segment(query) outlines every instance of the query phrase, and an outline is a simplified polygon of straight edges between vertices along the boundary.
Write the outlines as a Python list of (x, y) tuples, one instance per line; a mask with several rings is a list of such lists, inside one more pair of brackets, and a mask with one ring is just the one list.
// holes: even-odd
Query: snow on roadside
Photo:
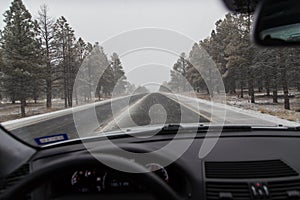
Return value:
[[(247, 100), (243, 101), (236, 101), (236, 104), (232, 105), (230, 105), (222, 103), (218, 103), (202, 99), (197, 98), (197, 100), (200, 103), (206, 104), (210, 106), (229, 110), (240, 113), (245, 115), (249, 115), (249, 117), (259, 118), (260, 119), (271, 122), (275, 124), (287, 126), (300, 126), (299, 119), (298, 117), (298, 121), (291, 121), (284, 119), (280, 118), (280, 117), (260, 112), (259, 109), (254, 109), (254, 105), (247, 102)], [(184, 95), (180, 95), (181, 97), (186, 98), (193, 100), (195, 100), (196, 98)], [(245, 107), (250, 105), (248, 104), (253, 105), (250, 107)], [(236, 106), (239, 105), (239, 107)], [(178, 95), (180, 94), (175, 94)]]
[(226, 105), (227, 109), (229, 108), (230, 109), (237, 112), (241, 112), (241, 113), (250, 115), (250, 116), (258, 118), (272, 122), (273, 122), (279, 125), (292, 126), (300, 126), (300, 123), (296, 121), (295, 122), (280, 118), (280, 117), (264, 113), (262, 113), (259, 111), (252, 109), (252, 110), (240, 107), (230, 106), (232, 105)]
[(290, 121), (295, 122), (299, 124), (300, 120), (300, 112), (296, 112), (299, 108), (300, 100), (299, 98), (291, 98), (290, 101), (291, 106), (292, 110), (286, 110), (283, 108), (284, 104), (283, 99), (278, 99), (279, 103), (273, 103), (271, 98), (265, 98), (267, 97), (261, 98), (256, 97), (256, 103), (253, 104), (248, 102), (250, 101), (246, 98), (242, 99), (235, 96), (227, 96), (227, 104), (231, 106), (240, 108), (246, 110), (251, 110), (259, 112), (262, 114), (268, 114), (272, 116), (276, 116), (281, 119), (284, 119)]

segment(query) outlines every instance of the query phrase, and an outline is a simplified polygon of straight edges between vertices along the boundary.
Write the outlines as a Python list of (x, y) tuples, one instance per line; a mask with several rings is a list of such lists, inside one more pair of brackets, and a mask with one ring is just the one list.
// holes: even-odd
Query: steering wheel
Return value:
[(24, 196), (39, 186), (46, 181), (56, 176), (60, 175), (60, 173), (65, 172), (75, 167), (91, 166), (105, 168), (108, 170), (113, 170), (105, 165), (100, 163), (97, 159), (98, 155), (103, 162), (121, 166), (124, 169), (130, 169), (140, 173), (128, 173), (133, 179), (143, 183), (146, 188), (158, 199), (180, 200), (180, 198), (174, 191), (170, 186), (153, 173), (149, 173), (145, 167), (135, 162), (129, 160), (125, 158), (113, 155), (107, 154), (98, 154), (92, 156), (88, 154), (78, 155), (72, 157), (56, 160), (46, 165), (42, 168), (30, 174), (26, 177), (18, 184), (6, 192), (1, 199), (10, 200), (24, 199)]

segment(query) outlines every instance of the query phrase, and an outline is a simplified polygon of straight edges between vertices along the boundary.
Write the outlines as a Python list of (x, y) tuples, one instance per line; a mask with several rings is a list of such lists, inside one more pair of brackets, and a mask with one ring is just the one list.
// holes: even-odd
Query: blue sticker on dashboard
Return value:
[(55, 135), (47, 136), (36, 138), (34, 139), (38, 145), (44, 145), (54, 143), (61, 141), (69, 140), (68, 139), (68, 135), (66, 134), (57, 134)]

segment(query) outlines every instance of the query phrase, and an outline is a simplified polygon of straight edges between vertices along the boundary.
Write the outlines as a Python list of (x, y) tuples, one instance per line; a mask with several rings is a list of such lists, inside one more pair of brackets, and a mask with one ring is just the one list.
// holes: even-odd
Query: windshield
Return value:
[[(243, 125), (258, 126), (299, 126), (300, 112), (300, 91), (299, 48), (262, 48), (255, 45), (250, 38), (253, 21), (253, 14), (231, 14), (219, 0), (194, 0), (190, 1), (178, 0), (127, 0), (116, 0), (58, 1), (1, 0), (0, 6), (2, 14), (0, 28), (0, 89), (0, 120), (3, 126), (17, 137), (33, 145), (43, 145), (71, 139), (95, 136), (120, 130), (119, 134), (125, 134), (137, 128), (148, 128), (171, 124)], [(296, 34), (288, 37), (299, 37)]]

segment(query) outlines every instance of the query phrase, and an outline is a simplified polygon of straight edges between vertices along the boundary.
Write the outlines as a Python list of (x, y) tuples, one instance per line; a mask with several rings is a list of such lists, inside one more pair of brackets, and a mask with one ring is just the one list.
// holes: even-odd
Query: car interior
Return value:
[[(0, 172), (1, 182), (4, 187), (0, 199), (6, 200), (27, 199), (35, 200), (102, 199), (112, 200), (116, 199), (125, 200), (143, 199), (198, 200), (259, 200), (263, 199), (286, 200), (293, 200), (300, 199), (300, 161), (299, 157), (300, 147), (300, 128), (283, 126), (279, 124), (275, 127), (239, 126), (208, 126), (201, 124), (186, 126), (175, 124), (169, 124), (154, 130), (141, 129), (131, 134), (116, 134), (105, 136), (82, 138), (49, 144), (39, 147), (26, 143), (1, 127), (0, 134)], [(300, 40), (285, 37), (285, 31), (295, 30), (293, 34), (297, 33), (300, 21), (299, 1), (295, 0), (224, 0), (227, 9), (234, 13), (255, 12), (255, 25), (252, 30), (253, 42), (266, 48), (286, 48), (298, 46)], [(160, 152), (160, 147), (171, 146)]]

